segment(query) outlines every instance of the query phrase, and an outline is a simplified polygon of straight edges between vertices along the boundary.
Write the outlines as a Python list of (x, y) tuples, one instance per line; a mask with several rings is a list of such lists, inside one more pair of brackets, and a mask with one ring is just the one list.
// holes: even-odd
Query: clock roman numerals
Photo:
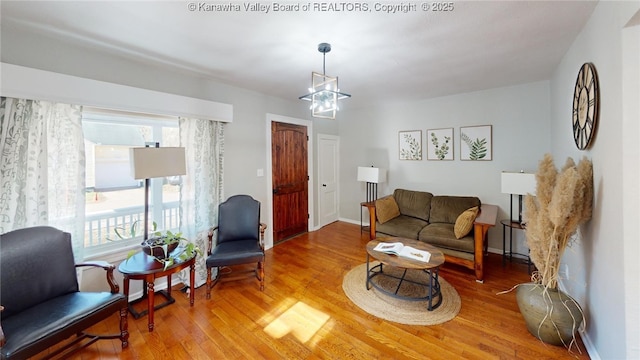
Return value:
[(598, 115), (599, 100), (598, 83), (597, 75), (593, 64), (589, 63), (585, 63), (580, 69), (576, 81), (574, 89), (574, 96), (572, 114), (572, 126), (574, 140), (578, 149), (583, 150), (589, 146), (593, 138), (595, 131)]

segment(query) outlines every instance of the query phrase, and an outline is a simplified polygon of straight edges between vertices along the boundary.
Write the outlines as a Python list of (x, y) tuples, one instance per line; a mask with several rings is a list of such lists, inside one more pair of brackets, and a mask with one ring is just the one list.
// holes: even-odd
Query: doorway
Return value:
[(339, 189), (338, 185), (339, 173), (339, 137), (331, 135), (322, 134), (318, 136), (318, 180), (319, 186), (318, 190), (319, 206), (319, 227), (322, 227), (338, 220), (339, 214), (339, 206), (338, 202), (339, 196)]

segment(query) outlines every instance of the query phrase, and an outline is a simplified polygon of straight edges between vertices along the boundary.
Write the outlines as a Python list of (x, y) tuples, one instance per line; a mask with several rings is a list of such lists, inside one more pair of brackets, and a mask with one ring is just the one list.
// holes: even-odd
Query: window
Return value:
[[(85, 222), (85, 236), (84, 240), (85, 252), (89, 254), (119, 249), (139, 243), (142, 239), (145, 201), (144, 180), (134, 180), (130, 172), (129, 149), (133, 147), (139, 147), (158, 142), (162, 146), (179, 146), (178, 120), (174, 118), (131, 115), (98, 110), (94, 111), (84, 109), (82, 123), (85, 141), (86, 181)], [(151, 179), (149, 202), (149, 231), (153, 231), (153, 224), (157, 224), (157, 230), (168, 230), (177, 231), (179, 224), (179, 214), (180, 176), (166, 178)], [(137, 232), (132, 239), (130, 235), (131, 224), (136, 224)], [(116, 233), (115, 229), (121, 229), (122, 240)]]

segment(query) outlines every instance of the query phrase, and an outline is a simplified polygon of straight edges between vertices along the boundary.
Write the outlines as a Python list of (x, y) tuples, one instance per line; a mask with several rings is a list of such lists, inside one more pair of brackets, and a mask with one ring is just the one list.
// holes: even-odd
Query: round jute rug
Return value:
[[(372, 287), (367, 291), (366, 286), (366, 264), (362, 264), (349, 271), (345, 276), (343, 282), (343, 289), (348, 298), (361, 309), (374, 316), (393, 322), (411, 325), (436, 325), (453, 319), (458, 313), (461, 307), (460, 297), (455, 289), (445, 280), (441, 276), (439, 279), (443, 300), (440, 306), (432, 311), (427, 310), (427, 300), (413, 301), (398, 299), (383, 293)], [(425, 288), (404, 282), (400, 292), (404, 294), (423, 294)], [(424, 277), (424, 274), (416, 274), (414, 269), (407, 273), (407, 278), (414, 279), (418, 276)], [(385, 273), (402, 270), (389, 267), (385, 267)], [(385, 278), (378, 276), (373, 280)], [(369, 266), (377, 265), (373, 263)]]

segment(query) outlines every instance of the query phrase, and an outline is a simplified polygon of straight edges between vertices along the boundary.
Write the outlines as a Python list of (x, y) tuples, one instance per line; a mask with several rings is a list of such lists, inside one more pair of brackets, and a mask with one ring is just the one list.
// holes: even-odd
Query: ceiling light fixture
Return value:
[(311, 106), (312, 116), (320, 118), (335, 119), (336, 113), (339, 110), (338, 105), (338, 100), (352, 97), (346, 93), (341, 92), (338, 86), (338, 77), (327, 76), (325, 72), (325, 65), (326, 53), (331, 50), (331, 45), (327, 43), (320, 43), (317, 50), (323, 54), (323, 74), (312, 72), (312, 86), (309, 90), (309, 94), (298, 97), (300, 99), (312, 102)]

